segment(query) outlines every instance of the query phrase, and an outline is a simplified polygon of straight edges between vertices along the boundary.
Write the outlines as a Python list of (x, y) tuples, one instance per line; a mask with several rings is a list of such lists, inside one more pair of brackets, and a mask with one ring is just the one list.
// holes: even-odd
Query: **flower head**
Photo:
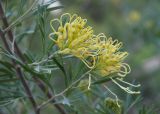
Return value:
[(128, 64), (124, 63), (123, 64), (123, 60), (127, 57), (128, 53), (126, 52), (120, 52), (119, 49), (121, 48), (122, 44), (121, 42), (118, 42), (118, 40), (112, 40), (112, 38), (108, 38), (108, 40), (104, 34), (100, 34), (99, 37), (100, 40), (97, 45), (99, 45), (98, 48), (99, 51), (98, 52), (97, 61), (95, 66), (95, 70), (103, 76), (110, 75), (108, 74), (118, 73), (119, 76), (123, 77), (130, 72), (130, 68)]
[[(127, 52), (120, 52), (119, 50), (123, 44), (117, 40), (112, 40), (112, 38), (108, 38), (107, 40), (106, 36), (102, 33), (97, 35), (94, 35), (92, 27), (88, 26), (87, 24), (87, 20), (80, 17), (75, 14), (71, 16), (70, 14), (66, 13), (61, 16), (60, 19), (57, 19), (51, 20), (50, 24), (52, 28), (53, 32), (49, 36), (57, 45), (59, 48), (59, 53), (64, 54), (70, 54), (82, 60), (90, 69), (94, 69), (97, 72), (103, 76), (105, 76), (114, 73), (118, 73), (120, 77), (121, 76), (124, 76), (129, 73), (130, 69), (129, 64), (123, 63), (124, 57), (125, 59), (128, 54)], [(58, 28), (54, 27), (54, 23), (58, 23), (57, 22), (59, 23)]]
[[(71, 16), (70, 14), (66, 13), (67, 14), (63, 14), (60, 19), (57, 19), (51, 20), (50, 24), (52, 28), (53, 32), (49, 36), (58, 46), (60, 50), (59, 53), (64, 54), (70, 54), (79, 58), (89, 67), (91, 68), (95, 65), (92, 66), (87, 60), (89, 58), (93, 60), (94, 60), (94, 58), (93, 51), (88, 51), (92, 49), (92, 47), (95, 43), (95, 39), (93, 33), (92, 27), (86, 25), (87, 21), (86, 19), (83, 19), (75, 14)], [(54, 22), (60, 22), (56, 30), (55, 27), (53, 27)]]
[(140, 12), (139, 12), (135, 10), (134, 10), (130, 12), (128, 17), (131, 22), (136, 23), (140, 21), (141, 17), (141, 16)]
[[(138, 87), (141, 85), (134, 85), (127, 82), (122, 79), (130, 72), (130, 68), (129, 65), (123, 62), (126, 57), (127, 57), (128, 53), (120, 51), (121, 46), (122, 48), (122, 43), (117, 40), (113, 40), (112, 38), (106, 38), (106, 37), (103, 33), (96, 35), (94, 35), (92, 27), (88, 26), (87, 24), (87, 20), (80, 17), (75, 14), (71, 16), (71, 15), (67, 13), (62, 15), (60, 19), (57, 19), (51, 20), (50, 24), (53, 31), (49, 36), (56, 44), (59, 48), (59, 49), (58, 53), (63, 54), (70, 54), (78, 58), (84, 62), (90, 69), (90, 71), (94, 71), (102, 76), (107, 76), (114, 73), (118, 74), (119, 77), (114, 80), (112, 77), (109, 77), (112, 81), (114, 83), (122, 89), (128, 93), (133, 94), (138, 94), (141, 92), (137, 91), (133, 91), (128, 88), (121, 85), (117, 82), (120, 82), (133, 87)], [(83, 87), (83, 85), (88, 85), (88, 90), (90, 89), (91, 83), (91, 74), (89, 74), (89, 80), (82, 81), (79, 85), (79, 87)], [(138, 20), (138, 16), (133, 13), (133, 17)], [(117, 97), (113, 92), (108, 89), (116, 98), (117, 100)], [(53, 26), (58, 23), (57, 22), (60, 24), (57, 27), (57, 28)]]
[[(122, 101), (118, 100), (118, 101), (114, 99), (110, 98), (106, 98), (105, 101), (105, 105), (108, 109), (112, 110), (115, 114), (122, 114), (123, 110), (122, 112), (123, 109), (122, 106), (123, 108)], [(118, 106), (117, 104), (118, 102)]]

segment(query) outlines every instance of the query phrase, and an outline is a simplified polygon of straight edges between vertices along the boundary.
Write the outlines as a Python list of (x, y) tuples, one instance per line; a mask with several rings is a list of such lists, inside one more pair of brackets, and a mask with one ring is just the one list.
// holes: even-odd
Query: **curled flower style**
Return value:
[[(95, 64), (95, 56), (93, 51), (89, 51), (91, 50), (93, 45), (95, 44), (96, 40), (94, 37), (92, 27), (86, 25), (87, 21), (86, 19), (83, 19), (75, 14), (71, 16), (69, 13), (65, 13), (67, 14), (63, 14), (60, 19), (55, 19), (50, 21), (50, 24), (53, 31), (49, 36), (58, 46), (60, 50), (59, 53), (64, 54), (70, 54), (79, 58), (90, 68), (93, 68)], [(54, 23), (58, 22), (59, 24), (56, 30), (54, 24)], [(88, 61), (93, 61), (93, 65), (92, 63)]]
[[(87, 20), (80, 17), (75, 14), (73, 15), (68, 14), (70, 13), (65, 13), (59, 18), (61, 19), (55, 19), (50, 21), (50, 24), (53, 31), (49, 36), (57, 45), (59, 48), (59, 53), (64, 54), (70, 54), (80, 59), (86, 64), (88, 68), (93, 69), (97, 72), (104, 76), (114, 73), (118, 73), (119, 76), (123, 77), (130, 72), (130, 68), (128, 64), (124, 63), (123, 62), (123, 61), (129, 53), (125, 52), (120, 52), (119, 50), (123, 44), (117, 40), (112, 40), (112, 38), (106, 38), (106, 37), (103, 33), (96, 35), (94, 35), (92, 27), (88, 26), (87, 24)], [(58, 26), (56, 28), (55, 26), (58, 22)]]
[(95, 70), (103, 76), (110, 75), (108, 74), (116, 73), (120, 76), (123, 77), (127, 75), (130, 71), (130, 68), (128, 64), (124, 63), (123, 64), (123, 60), (127, 57), (128, 53), (126, 52), (120, 52), (119, 50), (122, 46), (122, 42), (118, 42), (118, 40), (112, 40), (112, 38), (105, 38), (107, 37), (103, 34), (99, 34), (98, 37), (99, 37), (99, 41), (97, 45), (98, 53), (97, 59), (98, 58), (96, 63)]
[[(123, 79), (131, 70), (129, 65), (123, 62), (124, 60), (128, 55), (128, 54), (129, 53), (120, 51), (120, 49), (122, 46), (122, 42), (117, 41), (119, 40), (114, 40), (110, 37), (111, 38), (107, 38), (103, 33), (96, 35), (94, 35), (93, 28), (87, 25), (87, 20), (80, 17), (75, 14), (73, 15), (68, 14), (70, 13), (65, 13), (59, 18), (61, 19), (55, 19), (50, 21), (50, 24), (53, 31), (49, 36), (51, 40), (53, 40), (58, 47), (59, 48), (58, 53), (61, 54), (69, 54), (74, 56), (78, 58), (83, 61), (90, 70), (99, 74), (102, 76), (107, 76), (114, 73), (119, 75), (119, 77), (115, 79), (111, 77), (109, 77), (113, 83), (114, 83), (127, 93), (134, 94), (138, 94), (141, 92), (137, 91), (132, 91), (128, 86), (138, 87), (141, 85), (134, 85), (130, 83), (123, 80)], [(88, 80), (82, 81), (79, 85), (79, 87), (88, 86), (88, 90), (90, 90), (90, 87), (92, 83), (91, 77), (91, 73)], [(105, 88), (118, 99), (116, 95), (111, 90), (106, 87)], [(124, 83), (127, 87), (121, 85), (120, 83)], [(118, 101), (117, 104), (119, 106)]]

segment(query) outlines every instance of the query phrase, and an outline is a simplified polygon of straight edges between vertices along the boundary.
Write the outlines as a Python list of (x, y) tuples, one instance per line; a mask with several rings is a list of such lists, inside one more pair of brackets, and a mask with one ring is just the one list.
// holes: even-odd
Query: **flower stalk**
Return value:
[[(118, 40), (113, 40), (112, 38), (108, 38), (102, 33), (95, 35), (93, 30), (92, 27), (87, 25), (87, 20), (82, 18), (79, 16), (75, 14), (71, 15), (69, 13), (65, 13), (59, 18), (61, 19), (54, 19), (50, 21), (50, 25), (53, 32), (49, 34), (49, 38), (58, 46), (59, 50), (58, 50), (60, 54), (65, 54), (72, 55), (78, 58), (83, 61), (88, 68), (94, 70), (92, 71), (96, 72), (102, 76), (106, 76), (111, 74), (116, 73), (121, 77), (125, 77), (130, 71), (130, 68), (128, 64), (122, 62), (127, 57), (128, 53), (119, 51), (122, 46), (122, 42), (118, 42)], [(55, 22), (57, 24), (58, 22), (58, 26), (55, 26)]]
[[(134, 87), (138, 87), (141, 85), (134, 85), (123, 80), (124, 77), (131, 72), (130, 66), (126, 63), (124, 63), (124, 59), (128, 56), (128, 52), (124, 52), (120, 50), (123, 44), (117, 40), (113, 40), (112, 37), (108, 38), (102, 33), (95, 35), (93, 30), (92, 27), (88, 26), (87, 24), (87, 20), (83, 19), (79, 16), (75, 14), (73, 15), (68, 14), (70, 13), (65, 13), (59, 18), (61, 19), (55, 19), (50, 21), (50, 25), (52, 30), (52, 33), (50, 33), (49, 38), (56, 44), (59, 49), (58, 50), (60, 54), (69, 55), (75, 56), (76, 57), (85, 63), (86, 66), (93, 72), (101, 76), (108, 76), (112, 74), (116, 74), (117, 75), (116, 80), (115, 80), (111, 77), (109, 77), (111, 81), (119, 87), (126, 92), (130, 94), (140, 94), (140, 91), (133, 91), (128, 88), (130, 87), (125, 87), (118, 83), (120, 82), (129, 86)], [(91, 77), (89, 77), (88, 84), (88, 90), (90, 89), (91, 83)], [(118, 99), (118, 97), (113, 92), (108, 89), (106, 89), (110, 92)], [(83, 88), (84, 83), (88, 80), (84, 80), (81, 84)], [(55, 23), (58, 24), (56, 23), (60, 24), (56, 26)], [(119, 82), (116, 81), (117, 79)]]

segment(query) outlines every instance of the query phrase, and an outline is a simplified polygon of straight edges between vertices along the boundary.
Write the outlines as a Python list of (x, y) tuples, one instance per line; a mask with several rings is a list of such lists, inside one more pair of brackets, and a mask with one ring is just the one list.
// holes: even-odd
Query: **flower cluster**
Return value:
[[(75, 56), (81, 59), (89, 68), (93, 68), (94, 65), (88, 62), (88, 58), (91, 61), (95, 61), (94, 56), (95, 55), (93, 51), (91, 51), (93, 48), (96, 42), (95, 36), (93, 33), (92, 27), (86, 25), (87, 21), (86, 19), (82, 19), (81, 17), (78, 17), (75, 13), (72, 17), (70, 14), (66, 13), (61, 16), (60, 20), (57, 19), (51, 20), (50, 24), (52, 28), (53, 32), (54, 33), (51, 33), (49, 37), (57, 44), (60, 50), (59, 53), (66, 54), (70, 54)], [(58, 21), (59, 25), (57, 28), (57, 31), (53, 26), (53, 24)], [(54, 36), (56, 36), (56, 39), (54, 39)]]
[(130, 68), (128, 64), (124, 63), (123, 64), (123, 60), (128, 56), (128, 53), (126, 52), (120, 52), (119, 49), (121, 48), (122, 44), (121, 42), (118, 42), (118, 40), (112, 40), (112, 38), (108, 38), (108, 40), (104, 34), (101, 34), (100, 40), (98, 44), (96, 45), (99, 45), (99, 49), (97, 59), (98, 57), (97, 62), (95, 68), (95, 70), (99, 72), (102, 76), (104, 76), (114, 73), (118, 73), (119, 76), (123, 77), (130, 72)]
[[(96, 73), (101, 75), (102, 76), (107, 76), (114, 73), (117, 73), (119, 77), (118, 76), (115, 80), (111, 77), (109, 77), (113, 83), (115, 83), (120, 88), (126, 92), (130, 94), (138, 94), (141, 92), (137, 91), (131, 91), (129, 87), (125, 87), (120, 84), (121, 83), (122, 83), (129, 86), (135, 87), (139, 87), (141, 85), (134, 85), (123, 80), (126, 75), (130, 72), (130, 68), (129, 65), (123, 62), (124, 60), (128, 55), (128, 54), (129, 53), (120, 51), (120, 49), (122, 46), (122, 42), (118, 42), (118, 40), (113, 40), (112, 38), (108, 38), (102, 33), (95, 35), (93, 31), (92, 27), (88, 26), (87, 24), (87, 20), (80, 17), (75, 14), (71, 16), (71, 15), (67, 13), (62, 15), (60, 19), (55, 19), (50, 21), (50, 24), (53, 31), (49, 36), (51, 40), (55, 41), (54, 42), (58, 47), (59, 48), (58, 53), (61, 54), (67, 54), (72, 55), (78, 58), (84, 62), (89, 69)], [(83, 90), (85, 90), (86, 86), (88, 86), (87, 90), (90, 90), (91, 82), (91, 74), (89, 74), (89, 76), (88, 80), (81, 80), (78, 87), (82, 89)], [(104, 86), (111, 94), (115, 96), (117, 106), (120, 107), (117, 95), (111, 91), (108, 87), (104, 85)], [(56, 28), (55, 26), (58, 22), (58, 26)]]
[[(120, 76), (124, 76), (129, 73), (130, 69), (129, 65), (125, 63), (123, 63), (123, 61), (129, 53), (125, 52), (120, 52), (119, 50), (123, 44), (117, 40), (112, 40), (112, 38), (106, 38), (106, 36), (102, 33), (95, 35), (93, 31), (92, 27), (88, 26), (87, 24), (87, 20), (80, 17), (75, 14), (71, 16), (71, 15), (67, 13), (62, 15), (60, 19), (57, 19), (51, 20), (50, 24), (53, 31), (49, 36), (57, 45), (59, 48), (59, 53), (64, 54), (70, 54), (80, 59), (90, 68), (104, 76), (114, 73), (116, 73)], [(53, 26), (57, 21), (59, 24), (57, 28)]]

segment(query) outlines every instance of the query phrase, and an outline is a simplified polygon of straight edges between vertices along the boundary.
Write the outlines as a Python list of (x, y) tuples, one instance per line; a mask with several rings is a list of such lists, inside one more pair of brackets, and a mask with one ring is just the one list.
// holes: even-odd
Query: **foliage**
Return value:
[[(146, 114), (156, 114), (155, 108), (142, 105), (146, 96), (141, 95), (145, 98), (144, 99), (138, 94), (140, 93), (139, 89), (140, 85), (133, 81), (130, 83), (124, 80), (136, 80), (131, 78), (127, 79), (126, 74), (133, 78), (137, 71), (135, 67), (139, 68), (142, 63), (142, 60), (151, 56), (155, 51), (155, 46), (150, 43), (158, 41), (159, 33), (159, 26), (154, 27), (158, 21), (154, 21), (149, 18), (149, 15), (146, 19), (138, 10), (128, 11), (127, 6), (132, 7), (136, 6), (138, 3), (145, 8), (150, 6), (143, 6), (145, 1), (135, 1), (134, 5), (130, 0), (123, 2), (119, 0), (106, 0), (81, 1), (77, 0), (73, 1), (61, 1), (64, 6), (60, 4), (56, 6), (57, 1), (51, 0), (47, 2), (38, 0), (15, 0), (13, 1), (5, 0), (0, 1), (2, 7), (0, 10), (0, 71), (0, 113), (5, 114), (48, 114), (52, 113), (63, 114), (129, 114), (133, 113)], [(143, 38), (147, 38), (145, 44), (141, 45), (141, 43), (137, 55), (134, 49), (135, 45), (131, 43), (135, 40), (138, 42), (144, 40)], [(133, 70), (130, 75), (130, 66), (123, 62), (128, 53), (123, 50), (128, 50), (131, 52), (128, 62)], [(62, 13), (64, 9), (70, 12), (78, 12), (83, 15), (82, 17), (73, 15)], [(105, 30), (113, 36), (113, 39), (107, 37), (103, 34), (97, 34), (100, 32)], [(141, 80), (142, 89), (144, 89), (145, 79), (136, 78)], [(155, 9), (159, 11), (155, 2), (151, 3)], [(118, 40), (123, 41), (126, 49), (120, 49), (123, 45)], [(88, 16), (88, 23), (83, 17)], [(152, 36), (156, 37), (154, 41), (150, 39)], [(129, 37), (132, 39), (122, 39), (122, 37)], [(113, 40), (115, 36), (120, 38), (117, 40)], [(103, 15), (105, 10), (108, 15)], [(145, 51), (145, 46), (150, 48)], [(157, 13), (151, 15), (155, 17)], [(82, 5), (80, 9), (78, 4)], [(89, 26), (93, 24), (93, 28)], [(142, 36), (142, 40), (138, 38)], [(158, 20), (158, 17), (153, 20)], [(156, 108), (158, 103), (155, 103)]]

